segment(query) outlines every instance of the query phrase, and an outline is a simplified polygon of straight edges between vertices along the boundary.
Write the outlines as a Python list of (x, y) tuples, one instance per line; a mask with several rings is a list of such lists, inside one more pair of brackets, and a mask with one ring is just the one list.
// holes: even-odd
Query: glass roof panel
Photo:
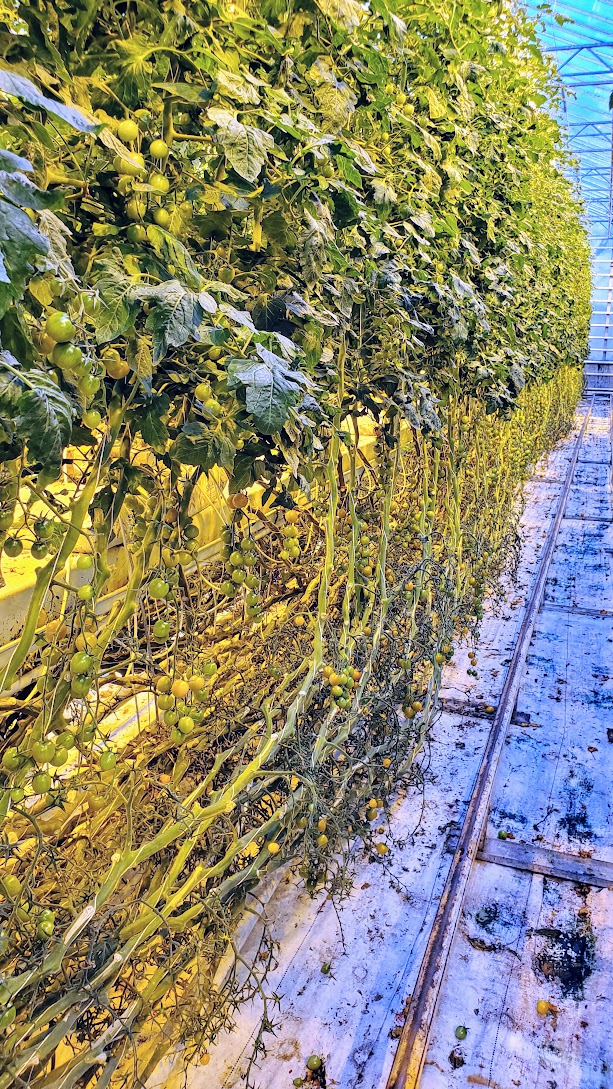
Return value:
[(593, 248), (600, 251), (606, 245), (610, 253), (613, 230), (612, 116), (609, 103), (613, 88), (613, 3), (609, 0), (553, 0), (546, 5), (528, 2), (526, 6), (530, 15), (539, 19), (539, 34), (545, 51), (554, 55), (564, 84), (562, 115), (561, 120), (567, 130), (570, 146), (578, 160), (582, 194), (587, 205)]

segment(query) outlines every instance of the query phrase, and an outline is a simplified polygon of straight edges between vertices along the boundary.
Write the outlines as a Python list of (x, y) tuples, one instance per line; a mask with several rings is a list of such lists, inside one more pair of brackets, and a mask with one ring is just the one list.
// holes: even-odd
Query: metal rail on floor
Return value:
[(598, 393), (612, 404), (613, 398), (607, 391), (593, 391), (571, 457), (562, 489), (541, 556), (487, 743), (475, 781), (445, 885), (431, 929), (387, 1084), (387, 1089), (417, 1089), (425, 1059), (429, 1036), (448, 957), (459, 920), (470, 874), (482, 844), (498, 762), (513, 714), (525, 663), (537, 616), (542, 603), (550, 563), (589, 419)]

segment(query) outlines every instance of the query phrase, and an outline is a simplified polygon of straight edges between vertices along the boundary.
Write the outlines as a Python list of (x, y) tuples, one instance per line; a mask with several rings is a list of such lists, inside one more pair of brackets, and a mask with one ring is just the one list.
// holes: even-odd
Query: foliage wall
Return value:
[[(145, 1079), (165, 1051), (180, 1039), (189, 1057), (202, 1053), (240, 1000), (260, 987), (275, 953), (267, 940), (249, 974), (214, 976), (246, 892), (267, 869), (293, 857), (309, 889), (342, 894), (355, 837), (385, 866), (392, 840), (377, 830), (395, 786), (416, 773), (453, 642), (476, 633), (484, 596), (514, 557), (517, 491), (534, 459), (567, 431), (579, 390), (589, 317), (589, 250), (557, 125), (548, 112), (557, 88), (526, 19), (503, 3), (373, 0), (367, 9), (353, 0), (243, 3), (38, 3), (2, 12), (0, 84), (0, 522), (5, 570), (28, 555), (34, 584), (26, 622), (2, 669), (2, 818), (0, 1030), (4, 1033), (0, 1085), (74, 1086)], [(219, 550), (202, 548), (198, 515), (215, 487), (224, 528)], [(121, 595), (107, 596), (118, 546), (128, 558), (128, 583)]]

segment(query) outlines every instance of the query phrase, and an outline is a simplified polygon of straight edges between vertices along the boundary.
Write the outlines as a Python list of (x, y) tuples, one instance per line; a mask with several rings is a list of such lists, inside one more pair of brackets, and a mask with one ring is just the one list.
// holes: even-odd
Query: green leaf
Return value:
[(184, 101), (193, 104), (201, 104), (210, 100), (210, 93), (205, 86), (194, 84), (190, 84), (178, 81), (179, 82), (171, 82), (153, 83), (153, 87), (163, 90)]
[(215, 466), (231, 469), (234, 461), (235, 449), (229, 439), (198, 421), (193, 421), (184, 425), (180, 434), (170, 448), (170, 455), (172, 459), (186, 465), (198, 466), (207, 472)]
[(72, 236), (69, 229), (58, 216), (51, 211), (44, 210), (39, 215), (38, 224), (40, 231), (47, 239), (49, 243), (49, 250), (47, 256), (47, 267), (65, 284), (76, 285), (78, 280), (67, 249), (67, 242)]
[(235, 359), (230, 361), (227, 368), (229, 388), (235, 388), (241, 384), (245, 387), (247, 409), (251, 414), (258, 429), (265, 434), (273, 434), (281, 429), (288, 417), (290, 409), (299, 403), (303, 393), (311, 384), (307, 376), (297, 371), (291, 370), (283, 359), (260, 344), (256, 344), (256, 351), (260, 357), (259, 361), (252, 359)]
[(363, 7), (355, 0), (317, 0), (317, 5), (323, 14), (336, 26), (344, 29), (350, 31), (357, 29), (366, 13)]
[(136, 281), (128, 275), (120, 255), (116, 250), (103, 256), (99, 261), (95, 276), (95, 281), (100, 297), (101, 304), (96, 317), (96, 335), (97, 343), (102, 344), (110, 342), (126, 332), (133, 324), (136, 308), (134, 292)]
[(256, 105), (260, 103), (260, 98), (255, 86), (244, 77), (243, 75), (221, 70), (216, 73), (216, 81), (219, 92), (225, 96), (240, 102)]
[(226, 109), (212, 107), (207, 112), (209, 118), (219, 127), (215, 139), (222, 148), (229, 163), (240, 176), (251, 182), (256, 181), (269, 153), (274, 148), (274, 140), (269, 134), (260, 129), (243, 124), (236, 116)]
[(180, 347), (191, 337), (199, 339), (198, 330), (204, 318), (205, 312), (215, 312), (217, 308), (215, 301), (205, 292), (195, 293), (187, 289), (177, 280), (170, 280), (158, 285), (145, 285), (137, 290), (138, 298), (154, 301), (155, 305), (148, 315), (146, 326), (153, 336), (153, 363), (158, 363), (166, 354), (169, 347)]
[(167, 427), (161, 417), (169, 410), (169, 398), (164, 394), (155, 399), (140, 418), (140, 430), (144, 441), (158, 452), (164, 452), (169, 436)]
[[(246, 453), (242, 451), (235, 456), (232, 475), (229, 487), (230, 493), (234, 493), (245, 490), (257, 481), (259, 474), (259, 470), (257, 461), (253, 454)], [(261, 468), (262, 462), (259, 463)]]
[(61, 465), (63, 450), (70, 440), (72, 428), (72, 420), (76, 414), (75, 407), (66, 394), (56, 385), (51, 376), (41, 371), (27, 371), (27, 388), (22, 392), (17, 405), (16, 425), (18, 434), (27, 441), (30, 462), (39, 461), (46, 467)]
[(4, 368), (10, 367), (14, 370), (20, 370), (19, 361), (9, 352), (5, 350), (0, 350), (0, 414), (11, 417), (15, 417), (18, 402), (24, 388), (24, 384), (21, 377)]
[(392, 203), (397, 199), (397, 195), (390, 181), (386, 179), (373, 179), (370, 183), (372, 188), (375, 202), (379, 204), (384, 203)]
[(63, 204), (63, 193), (59, 190), (49, 191), (41, 190), (29, 179), (23, 173), (0, 170), (0, 193), (15, 203), (27, 208), (35, 210), (58, 208)]
[(28, 160), (15, 154), (7, 149), (0, 148), (0, 169), (5, 170), (10, 172), (14, 171), (31, 172), (34, 168)]
[(357, 104), (357, 98), (349, 86), (342, 81), (338, 81), (335, 86), (326, 82), (316, 89), (315, 96), (319, 109), (326, 120), (336, 129), (340, 129), (346, 126)]
[(140, 336), (137, 340), (135, 349), (132, 351), (130, 346), (128, 358), (131, 367), (141, 379), (147, 379), (151, 378), (153, 371), (153, 362), (152, 355), (147, 338)]
[(181, 241), (172, 234), (153, 224), (148, 224), (147, 229), (147, 237), (157, 254), (165, 260), (167, 266), (174, 265), (174, 271), (177, 276), (182, 273), (182, 279), (188, 287), (195, 291), (199, 291), (202, 285), (202, 279), (188, 251)]
[(0, 199), (0, 317), (4, 314), (11, 303), (22, 299), (28, 277), (34, 270), (34, 261), (36, 257), (46, 254), (49, 247), (47, 241), (38, 230), (24, 211), (5, 201)]
[(66, 122), (74, 128), (83, 132), (96, 132), (100, 126), (94, 121), (89, 119), (75, 106), (71, 103), (67, 105), (48, 98), (42, 94), (30, 80), (14, 72), (4, 69), (0, 73), (0, 90), (23, 101), (32, 106), (45, 110)]

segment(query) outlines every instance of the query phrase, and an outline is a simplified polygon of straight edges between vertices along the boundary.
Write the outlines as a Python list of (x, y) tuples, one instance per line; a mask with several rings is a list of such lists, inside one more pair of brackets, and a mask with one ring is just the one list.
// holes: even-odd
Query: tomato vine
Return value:
[(240, 1001), (264, 990), (275, 950), (265, 932), (257, 960), (240, 972), (231, 930), (247, 894), (264, 874), (291, 859), (310, 890), (343, 895), (356, 842), (383, 864), (394, 842), (378, 826), (399, 783), (417, 780), (444, 668), (459, 640), (476, 638), (483, 603), (515, 561), (520, 488), (535, 460), (568, 430), (581, 385), (590, 309), (589, 255), (580, 202), (552, 107), (558, 100), (557, 79), (538, 49), (531, 21), (503, 2), (313, 0), (142, 5), (109, 2), (88, 6), (25, 2), (0, 8), (0, 539), (6, 583), (29, 583), (29, 605), (16, 639), (2, 651), (0, 938), (0, 1089), (26, 1076), (32, 1087), (145, 1082), (161, 1058), (179, 1042), (187, 1059), (202, 1056)]

